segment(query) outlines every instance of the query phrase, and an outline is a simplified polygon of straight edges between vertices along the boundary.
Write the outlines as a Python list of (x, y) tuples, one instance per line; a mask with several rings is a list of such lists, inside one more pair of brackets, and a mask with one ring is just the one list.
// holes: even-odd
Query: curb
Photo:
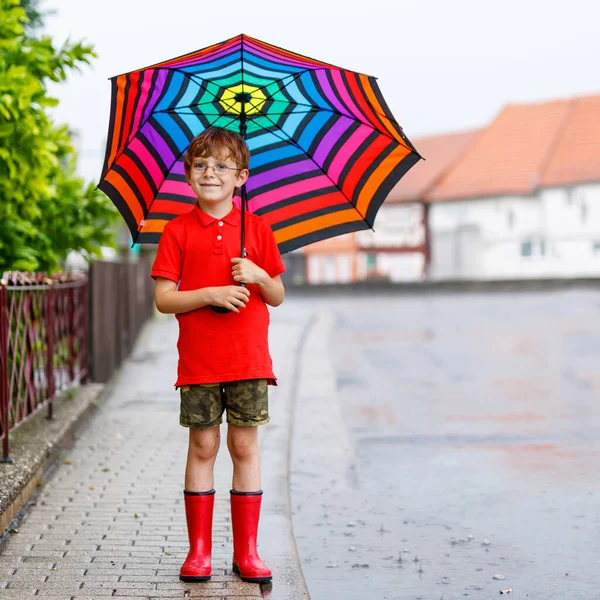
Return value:
[(290, 352), (284, 369), (287, 374), (289, 392), (276, 398), (269, 408), (272, 418), (272, 423), (261, 442), (261, 461), (263, 465), (263, 489), (268, 490), (263, 499), (263, 511), (260, 528), (262, 538), (270, 547), (267, 563), (273, 571), (273, 596), (287, 600), (310, 600), (310, 596), (302, 568), (293, 527), (291, 495), (291, 446), (293, 437), (295, 408), (300, 382), (299, 366), (306, 348), (306, 341), (315, 321), (311, 314), (304, 324)]
[(432, 280), (409, 282), (395, 282), (374, 280), (355, 282), (344, 284), (291, 284), (285, 287), (290, 298), (299, 297), (344, 296), (363, 296), (411, 294), (460, 293), (504, 293), (548, 291), (556, 291), (574, 289), (600, 289), (600, 278), (588, 277), (575, 278), (502, 279), (492, 280)]
[(95, 411), (99, 399), (105, 389), (103, 384), (89, 384), (79, 387), (70, 389), (54, 400), (53, 419), (49, 422), (43, 409), (11, 434), (11, 456), (15, 462), (0, 464), (0, 543), (6, 535), (11, 524), (44, 481), (48, 473), (57, 461), (61, 451), (71, 446), (77, 429), (86, 423)]

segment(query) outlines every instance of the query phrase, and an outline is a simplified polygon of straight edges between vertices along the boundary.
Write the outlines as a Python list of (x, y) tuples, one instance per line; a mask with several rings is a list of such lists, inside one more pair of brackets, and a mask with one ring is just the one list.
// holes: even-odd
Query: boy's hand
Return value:
[(249, 284), (259, 284), (269, 279), (268, 273), (248, 259), (236, 258), (232, 258), (232, 274), (234, 281)]
[(249, 300), (250, 293), (245, 287), (231, 285), (229, 286), (222, 286), (211, 288), (210, 297), (210, 303), (211, 305), (224, 307), (234, 312), (240, 313), (239, 308), (246, 308), (246, 304)]

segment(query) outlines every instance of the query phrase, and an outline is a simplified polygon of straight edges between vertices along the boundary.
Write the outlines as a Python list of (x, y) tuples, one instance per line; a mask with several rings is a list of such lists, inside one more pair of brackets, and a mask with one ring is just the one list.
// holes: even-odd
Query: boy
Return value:
[[(214, 464), (220, 443), (220, 425), (226, 408), (228, 426), (227, 443), (233, 464), (233, 483), (230, 497), (234, 552), (233, 569), (246, 582), (269, 582), (273, 575), (257, 554), (256, 543), (262, 493), (261, 489), (257, 426), (269, 422), (267, 386), (275, 383), (267, 337), (269, 321), (268, 305), (276, 307), (284, 301), (284, 288), (279, 275), (285, 270), (270, 226), (254, 214), (246, 213), (246, 257), (240, 257), (241, 229), (240, 211), (233, 203), (234, 194), (248, 178), (249, 150), (240, 135), (221, 128), (211, 127), (192, 140), (184, 159), (185, 177), (198, 199), (191, 211), (172, 220), (164, 229), (151, 274), (156, 281), (155, 300), (159, 312), (175, 314), (179, 323), (177, 386), (181, 396), (180, 424), (190, 428), (184, 495), (190, 550), (180, 572), (181, 581), (207, 581), (211, 575), (212, 523), (214, 500)], [(222, 307), (226, 314), (217, 312), (210, 307)]]

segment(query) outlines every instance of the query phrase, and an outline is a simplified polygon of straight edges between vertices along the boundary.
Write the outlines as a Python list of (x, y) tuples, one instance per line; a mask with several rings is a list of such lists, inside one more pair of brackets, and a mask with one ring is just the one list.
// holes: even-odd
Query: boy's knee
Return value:
[(209, 460), (215, 458), (218, 452), (219, 444), (219, 437), (195, 435), (190, 438), (190, 449), (194, 457), (198, 460)]
[(234, 435), (236, 434), (228, 436), (228, 447), (233, 460), (248, 460), (258, 454), (258, 445), (256, 437), (247, 435)]

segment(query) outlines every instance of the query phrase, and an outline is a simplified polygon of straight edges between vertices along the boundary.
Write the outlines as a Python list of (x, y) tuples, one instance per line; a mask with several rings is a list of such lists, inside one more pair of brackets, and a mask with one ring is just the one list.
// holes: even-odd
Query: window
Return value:
[(594, 256), (600, 256), (600, 240), (596, 240), (598, 241), (593, 242), (592, 251)]
[(367, 272), (369, 273), (375, 270), (376, 269), (377, 261), (377, 255), (374, 253), (368, 253), (366, 259), (367, 257)]
[(534, 258), (545, 257), (547, 253), (548, 249), (546, 241), (544, 238), (533, 238), (521, 242), (521, 249), (520, 253), (522, 258), (527, 258), (532, 257)]

